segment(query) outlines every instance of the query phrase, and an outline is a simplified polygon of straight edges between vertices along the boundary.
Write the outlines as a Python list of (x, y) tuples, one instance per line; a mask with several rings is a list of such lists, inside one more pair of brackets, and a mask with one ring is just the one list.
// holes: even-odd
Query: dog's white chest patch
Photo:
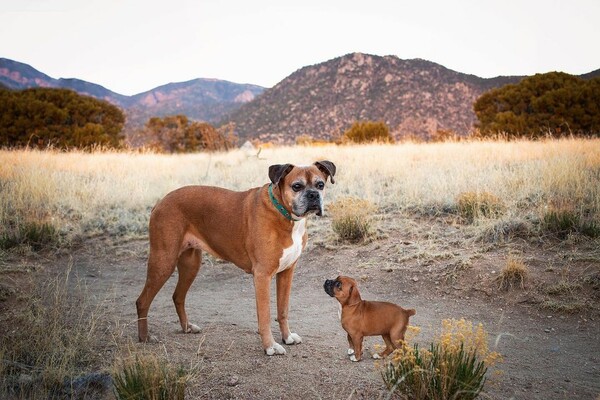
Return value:
[(292, 231), (292, 243), (290, 247), (284, 249), (281, 257), (279, 261), (279, 267), (277, 273), (283, 271), (291, 266), (299, 257), (302, 251), (302, 247), (303, 237), (305, 233), (306, 227), (306, 219), (302, 219), (298, 221), (295, 221)]

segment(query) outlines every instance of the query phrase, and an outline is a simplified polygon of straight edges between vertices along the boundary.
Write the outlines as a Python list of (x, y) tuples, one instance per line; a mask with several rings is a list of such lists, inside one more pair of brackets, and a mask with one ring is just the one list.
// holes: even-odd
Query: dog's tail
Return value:
[(416, 310), (414, 309), (408, 309), (406, 310), (409, 316), (412, 316), (416, 314)]

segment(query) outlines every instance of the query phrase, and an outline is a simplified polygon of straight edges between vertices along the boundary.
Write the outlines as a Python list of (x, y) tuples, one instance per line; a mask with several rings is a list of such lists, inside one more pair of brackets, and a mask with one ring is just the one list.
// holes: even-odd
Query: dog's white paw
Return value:
[(282, 346), (277, 343), (273, 343), (269, 348), (265, 349), (265, 351), (266, 355), (270, 356), (277, 355), (282, 355), (286, 354), (286, 350)]
[(350, 356), (354, 354), (355, 354), (355, 353), (354, 349), (350, 348), (347, 351), (348, 356)]
[(184, 333), (199, 333), (200, 331), (200, 327), (194, 324), (189, 323), (188, 322), (187, 327)]
[(381, 359), (382, 357), (377, 353), (373, 353), (372, 356), (373, 359)]
[(353, 362), (357, 362), (360, 360), (357, 360), (355, 354), (353, 354), (350, 356), (350, 360)]
[(298, 344), (302, 343), (302, 339), (298, 334), (294, 333), (290, 333), (287, 339), (284, 339), (284, 343), (287, 345), (291, 345)]

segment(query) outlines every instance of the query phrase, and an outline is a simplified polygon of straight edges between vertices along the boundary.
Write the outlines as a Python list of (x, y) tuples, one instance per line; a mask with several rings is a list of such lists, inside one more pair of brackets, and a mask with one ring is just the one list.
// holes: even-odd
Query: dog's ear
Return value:
[(360, 294), (357, 287), (355, 283), (353, 282), (350, 287), (349, 292), (349, 297), (348, 304), (354, 304), (360, 302), (361, 300)]
[(271, 165), (269, 168), (269, 177), (271, 181), (274, 185), (278, 185), (279, 181), (285, 177), (294, 167), (292, 164), (278, 164), (276, 165)]
[(336, 172), (336, 167), (332, 162), (325, 160), (321, 161), (318, 161), (314, 163), (315, 166), (328, 177), (330, 178), (332, 184), (336, 183), (335, 182), (333, 178)]

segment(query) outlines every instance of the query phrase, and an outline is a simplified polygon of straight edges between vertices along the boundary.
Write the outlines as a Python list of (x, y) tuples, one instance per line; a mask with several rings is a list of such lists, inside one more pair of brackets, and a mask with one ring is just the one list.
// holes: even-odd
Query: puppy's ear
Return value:
[(278, 185), (279, 181), (285, 177), (294, 167), (292, 164), (278, 164), (276, 165), (271, 165), (269, 168), (269, 177), (271, 181), (274, 185)]
[(321, 161), (318, 161), (314, 163), (321, 172), (323, 172), (326, 176), (330, 178), (332, 184), (336, 183), (335, 182), (333, 178), (336, 172), (336, 167), (332, 162), (325, 160)]

